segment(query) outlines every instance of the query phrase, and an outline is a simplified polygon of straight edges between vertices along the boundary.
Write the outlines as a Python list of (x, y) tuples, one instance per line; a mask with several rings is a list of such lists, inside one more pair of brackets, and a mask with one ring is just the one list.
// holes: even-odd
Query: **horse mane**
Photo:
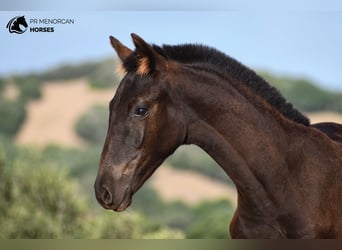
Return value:
[[(185, 44), (181, 45), (163, 45), (162, 47), (155, 45), (152, 46), (158, 53), (165, 57), (181, 63), (192, 64), (206, 63), (213, 66), (230, 75), (234, 79), (244, 84), (261, 97), (286, 117), (293, 121), (304, 125), (309, 126), (310, 122), (308, 118), (293, 107), (291, 103), (287, 102), (280, 92), (252, 70), (242, 64), (229, 56), (214, 48), (198, 44)], [(133, 52), (130, 58), (128, 58), (124, 64), (126, 69), (136, 70), (137, 66), (136, 57)]]

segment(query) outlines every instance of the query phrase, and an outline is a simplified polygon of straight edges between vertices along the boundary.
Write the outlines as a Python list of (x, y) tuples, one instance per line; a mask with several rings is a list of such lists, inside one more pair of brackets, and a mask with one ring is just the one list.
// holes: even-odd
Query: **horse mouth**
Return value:
[(120, 212), (124, 211), (131, 205), (132, 201), (132, 192), (130, 188), (127, 188), (124, 195), (122, 200), (117, 206), (112, 208), (112, 210), (116, 212)]

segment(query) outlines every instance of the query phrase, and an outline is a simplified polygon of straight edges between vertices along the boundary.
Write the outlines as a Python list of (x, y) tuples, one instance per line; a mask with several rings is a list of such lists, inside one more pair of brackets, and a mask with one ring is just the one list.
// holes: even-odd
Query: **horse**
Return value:
[[(17, 16), (13, 18), (8, 22), (7, 27), (10, 33), (14, 33), (21, 34), (25, 32), (28, 25), (26, 21), (24, 16)], [(25, 29), (23, 31), (20, 26), (24, 26)]]
[(113, 98), (109, 104), (109, 125), (94, 186), (96, 198), (103, 208), (119, 212), (124, 211), (132, 202), (132, 197), (168, 156), (172, 154), (180, 145), (194, 144), (199, 146), (218, 163), (235, 184), (238, 195), (237, 207), (229, 227), (231, 238), (342, 238), (342, 143), (331, 138), (342, 134), (342, 126), (338, 124), (324, 123), (320, 125), (310, 125), (309, 119), (293, 107), (276, 89), (250, 69), (231, 57), (211, 47), (191, 44), (158, 46), (147, 43), (139, 35), (131, 34), (136, 50), (132, 50), (110, 35), (110, 42), (122, 63), (122, 68), (125, 73)]
[(342, 126), (339, 124), (331, 122), (321, 122), (323, 123), (318, 123), (310, 125), (312, 127), (318, 129), (324, 133), (330, 138), (335, 141), (340, 142), (342, 143)]

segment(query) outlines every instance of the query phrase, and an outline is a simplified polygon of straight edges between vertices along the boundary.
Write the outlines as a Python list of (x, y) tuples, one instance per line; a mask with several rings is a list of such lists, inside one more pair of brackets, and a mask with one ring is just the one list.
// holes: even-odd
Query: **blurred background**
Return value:
[[(331, 121), (342, 123), (342, 84), (340, 75), (342, 62), (342, 37), (341, 33), (342, 9), (338, 1), (303, 1), (299, 4), (291, 0), (285, 5), (276, 5), (270, 1), (258, 1), (258, 5), (242, 1), (234, 4), (230, 1), (210, 1), (167, 4), (150, 0), (143, 3), (136, 1), (118, 1), (114, 4), (100, 0), (96, 6), (86, 1), (81, 6), (71, 3), (68, 9), (52, 4), (46, 4), (33, 1), (2, 3), (0, 15), (1, 30), (0, 99), (0, 238), (220, 238), (229, 238), (228, 228), (236, 203), (236, 192), (233, 184), (217, 164), (199, 148), (194, 146), (181, 147), (166, 161), (134, 197), (133, 204), (125, 213), (115, 213), (102, 209), (95, 200), (93, 187), (108, 121), (108, 105), (121, 78), (116, 69), (119, 63), (107, 37), (112, 34), (131, 48), (130, 32), (137, 33), (147, 41), (158, 44), (201, 43), (215, 47), (255, 70), (273, 85), (277, 87), (294, 106), (309, 116), (312, 122)], [(9, 33), (5, 26), (12, 17), (24, 15), (29, 26), (52, 26), (31, 24), (29, 19), (74, 19), (74, 24), (55, 24), (53, 33), (36, 33), (27, 31), (22, 34)]]

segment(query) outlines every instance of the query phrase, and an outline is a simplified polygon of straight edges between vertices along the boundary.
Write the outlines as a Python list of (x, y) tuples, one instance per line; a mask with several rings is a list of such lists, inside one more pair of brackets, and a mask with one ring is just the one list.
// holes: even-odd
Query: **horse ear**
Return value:
[(162, 71), (167, 69), (167, 60), (161, 55), (157, 52), (155, 50), (152, 46), (145, 42), (142, 38), (137, 35), (133, 33), (131, 34), (133, 42), (136, 48), (136, 52), (138, 57), (138, 66), (137, 73), (143, 75), (145, 75), (150, 73), (154, 71)]
[(133, 53), (133, 51), (125, 46), (118, 40), (112, 36), (110, 36), (110, 42), (112, 46), (115, 50), (118, 56), (123, 63), (127, 57)]

